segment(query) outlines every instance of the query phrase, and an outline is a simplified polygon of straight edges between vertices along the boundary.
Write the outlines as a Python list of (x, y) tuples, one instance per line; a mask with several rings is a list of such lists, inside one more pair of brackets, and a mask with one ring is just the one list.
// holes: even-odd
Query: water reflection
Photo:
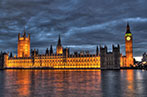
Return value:
[(41, 97), (39, 96), (48, 97), (99, 97), (140, 97), (147, 96), (146, 92), (147, 88), (147, 71), (143, 71), (139, 70), (138, 71), (134, 70), (122, 70), (114, 71), (108, 70), (104, 71), (98, 70), (8, 70), (4, 71), (0, 71), (0, 97)]
[(102, 78), (101, 79), (102, 84), (101, 85), (102, 89), (102, 93), (103, 97), (119, 97), (120, 95), (121, 90), (120, 85), (120, 79), (121, 75), (120, 77), (120, 71), (114, 71), (108, 70), (110, 71), (105, 70), (107, 71), (100, 71), (102, 72), (101, 75)]
[(135, 92), (134, 89), (134, 71), (132, 70), (128, 70), (126, 71), (127, 85), (127, 89), (128, 91), (126, 92), (129, 92), (130, 97), (132, 97)]

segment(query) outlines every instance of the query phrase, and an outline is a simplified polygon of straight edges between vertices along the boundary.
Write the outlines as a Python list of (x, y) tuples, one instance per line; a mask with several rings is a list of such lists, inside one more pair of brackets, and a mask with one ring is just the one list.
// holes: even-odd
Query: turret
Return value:
[(9, 58), (10, 56), (10, 58), (13, 57), (13, 55), (11, 51)]
[(54, 54), (53, 53), (53, 49), (51, 44), (50, 49), (50, 55)]
[(59, 37), (57, 46), (61, 46), (61, 42), (60, 35), (59, 33)]
[(97, 45), (96, 50), (96, 54), (98, 57), (99, 54), (99, 50)]
[(31, 57), (34, 57), (38, 55), (39, 51), (38, 49), (36, 50), (37, 49), (32, 50), (31, 48)]
[(120, 49), (120, 45), (118, 43), (117, 47)]
[(119, 44), (115, 47), (116, 46), (112, 45), (113, 52), (120, 52), (120, 48)]
[(107, 46), (105, 45), (104, 47), (100, 46), (100, 54), (103, 55), (107, 54)]
[(69, 48), (65, 48), (63, 52), (64, 54), (64, 56), (68, 57), (70, 55), (69, 50)]
[(45, 54), (48, 55), (49, 53), (49, 51), (47, 47)]
[(28, 35), (29, 41), (30, 39), (30, 32)]

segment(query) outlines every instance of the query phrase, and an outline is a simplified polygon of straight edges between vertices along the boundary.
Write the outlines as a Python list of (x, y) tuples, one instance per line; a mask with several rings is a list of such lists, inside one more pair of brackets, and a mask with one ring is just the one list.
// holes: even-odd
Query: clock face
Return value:
[(131, 37), (130, 37), (125, 38), (129, 41), (130, 39), (131, 41)]

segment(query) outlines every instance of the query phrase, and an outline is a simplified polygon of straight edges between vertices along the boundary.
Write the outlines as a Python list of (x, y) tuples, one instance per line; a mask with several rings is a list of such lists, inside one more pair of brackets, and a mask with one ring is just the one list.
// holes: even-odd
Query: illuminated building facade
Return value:
[[(50, 51), (47, 47), (45, 54), (39, 54), (39, 50), (34, 49), (31, 49), (31, 54), (30, 56), (30, 52), (27, 51), (30, 49), (30, 34), (27, 38), (26, 36), (26, 32), (25, 31), (22, 38), (19, 33), (18, 38), (18, 56), (16, 57), (9, 57), (8, 54), (4, 54), (4, 56), (2, 56), (3, 60), (5, 60), (4, 64), (4, 68), (100, 68), (100, 56), (98, 51), (98, 47), (97, 46), (96, 54), (90, 54), (86, 52), (71, 54), (70, 55), (69, 48), (67, 48), (63, 49), (62, 45), (61, 44), (61, 39), (59, 34), (59, 36), (56, 53), (53, 53), (53, 49), (51, 44), (50, 49)], [(19, 49), (23, 49), (21, 50), (19, 50)]]
[(26, 33), (24, 29), (24, 33), (22, 37), (21, 36), (19, 32), (18, 37), (18, 46), (17, 51), (18, 57), (30, 57), (30, 35), (29, 33), (27, 38)]
[(21, 57), (23, 56), (13, 57), (8, 57), (8, 54), (5, 55), (5, 60), (7, 60), (4, 67), (7, 68), (100, 68), (100, 56), (98, 51), (98, 47), (97, 46), (96, 54), (90, 54), (86, 52), (70, 54), (69, 52), (69, 48), (65, 48), (64, 50), (61, 44), (61, 40), (59, 35), (59, 37), (57, 46), (56, 50), (57, 49), (56, 53), (53, 53), (53, 49), (51, 44), (50, 49), (49, 51), (47, 47), (45, 54), (40, 54), (38, 53), (39, 51), (35, 49), (33, 50), (31, 50), (31, 56), (27, 57), (28, 56)]
[[(108, 52), (107, 50), (107, 46), (101, 47), (100, 45), (100, 52), (98, 46), (96, 48), (96, 52), (95, 54), (91, 54), (87, 51), (85, 52), (83, 51), (79, 53), (77, 52), (73, 53), (75, 54), (70, 54), (69, 48), (63, 48), (61, 44), (61, 39), (59, 34), (59, 37), (56, 49), (56, 53), (53, 52), (53, 49), (51, 44), (50, 49), (47, 48), (45, 52), (45, 54), (39, 54), (39, 50), (34, 49), (30, 50), (30, 36), (29, 34), (27, 38), (25, 30), (24, 33), (22, 37), (21, 37), (19, 32), (18, 37), (18, 52), (17, 57), (12, 57), (7, 56), (10, 54), (5, 54), (1, 57), (2, 63), (1, 67), (6, 68), (85, 68), (83, 69), (90, 68), (111, 69), (120, 69), (120, 67), (130, 67), (130, 64), (133, 64), (132, 36), (129, 25), (127, 25), (127, 31), (125, 35), (126, 51), (126, 56), (123, 56), (120, 52), (120, 46), (118, 45), (116, 46), (112, 45), (112, 52)], [(3, 60), (2, 58), (3, 56)]]
[(38, 55), (33, 57), (19, 58), (11, 58), (7, 59), (9, 60), (7, 66), (6, 64), (6, 68), (100, 68), (100, 57), (95, 55), (73, 55), (67, 56), (52, 54), (54, 55)]
[(126, 62), (126, 56), (123, 56), (121, 53), (120, 56), (120, 67), (127, 67)]

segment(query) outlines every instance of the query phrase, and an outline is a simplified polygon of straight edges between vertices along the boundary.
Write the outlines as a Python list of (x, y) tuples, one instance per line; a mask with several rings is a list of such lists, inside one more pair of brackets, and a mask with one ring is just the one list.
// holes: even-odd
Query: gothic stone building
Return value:
[(45, 54), (39, 54), (39, 51), (34, 49), (35, 50), (30, 50), (30, 35), (26, 36), (26, 32), (24, 30), (24, 34), (21, 36), (19, 33), (18, 37), (18, 41), (17, 56), (12, 57), (12, 55), (10, 56), (7, 54), (0, 55), (1, 59), (1, 68), (12, 68), (10, 69), (17, 68), (82, 68), (87, 69), (92, 68), (111, 69), (120, 69), (120, 67), (130, 67), (131, 64), (133, 64), (133, 54), (132, 37), (132, 33), (131, 35), (129, 24), (127, 26), (127, 30), (125, 35), (126, 51), (126, 56), (122, 56), (122, 54), (120, 54), (120, 49), (119, 44), (116, 48), (113, 44), (112, 48), (112, 52), (109, 52), (108, 53), (106, 45), (105, 47), (100, 47), (100, 53), (98, 47), (96, 49), (96, 53), (94, 54), (89, 54), (89, 52), (81, 52), (79, 53), (77, 52), (73, 54), (70, 54), (69, 49), (70, 48), (63, 48), (61, 44), (61, 39), (59, 34), (59, 37), (58, 42), (55, 54), (53, 51), (52, 44), (49, 51), (47, 48)]
[[(115, 62), (113, 62), (113, 64), (109, 64), (114, 60), (119, 63), (120, 60), (118, 59), (121, 58), (117, 54), (121, 54), (118, 52), (117, 53), (117, 49), (114, 48), (114, 54), (110, 55), (110, 54), (103, 55), (102, 47), (100, 50), (100, 53), (98, 47), (96, 49), (96, 53), (94, 54), (89, 54), (89, 52), (85, 52), (83, 51), (79, 53), (77, 52), (73, 54), (70, 54), (69, 49), (70, 48), (65, 48), (64, 50), (61, 44), (61, 40), (59, 35), (59, 39), (58, 41), (56, 53), (53, 53), (53, 51), (52, 44), (49, 51), (47, 48), (45, 54), (39, 54), (39, 51), (35, 49), (33, 50), (31, 50), (31, 55), (29, 55), (28, 50), (30, 47), (29, 43), (27, 42), (23, 42), (24, 45), (20, 45), (26, 47), (20, 47), (26, 49), (23, 51), (18, 50), (19, 55), (21, 55), (22, 56), (13, 57), (9, 57), (8, 54), (5, 54), (4, 60), (6, 60), (5, 63), (4, 68), (12, 68), (10, 69), (17, 68), (81, 68), (88, 69), (93, 68), (110, 69), (120, 69), (117, 67), (120, 67), (120, 64), (115, 64)], [(24, 35), (21, 37), (24, 39), (26, 38), (25, 32)], [(109, 56), (114, 58), (112, 60), (106, 57), (109, 57)], [(105, 59), (105, 56), (106, 58), (106, 60), (103, 61), (103, 57)], [(19, 46), (19, 41), (18, 44)], [(24, 41), (26, 40), (22, 40)], [(27, 47), (26, 45), (27, 43)], [(116, 51), (116, 54), (115, 53)]]
[(108, 52), (107, 49), (106, 45), (105, 47), (100, 47), (100, 57), (101, 65), (101, 69), (120, 69), (120, 48), (119, 44), (116, 48), (113, 44), (112, 48), (112, 52)]

